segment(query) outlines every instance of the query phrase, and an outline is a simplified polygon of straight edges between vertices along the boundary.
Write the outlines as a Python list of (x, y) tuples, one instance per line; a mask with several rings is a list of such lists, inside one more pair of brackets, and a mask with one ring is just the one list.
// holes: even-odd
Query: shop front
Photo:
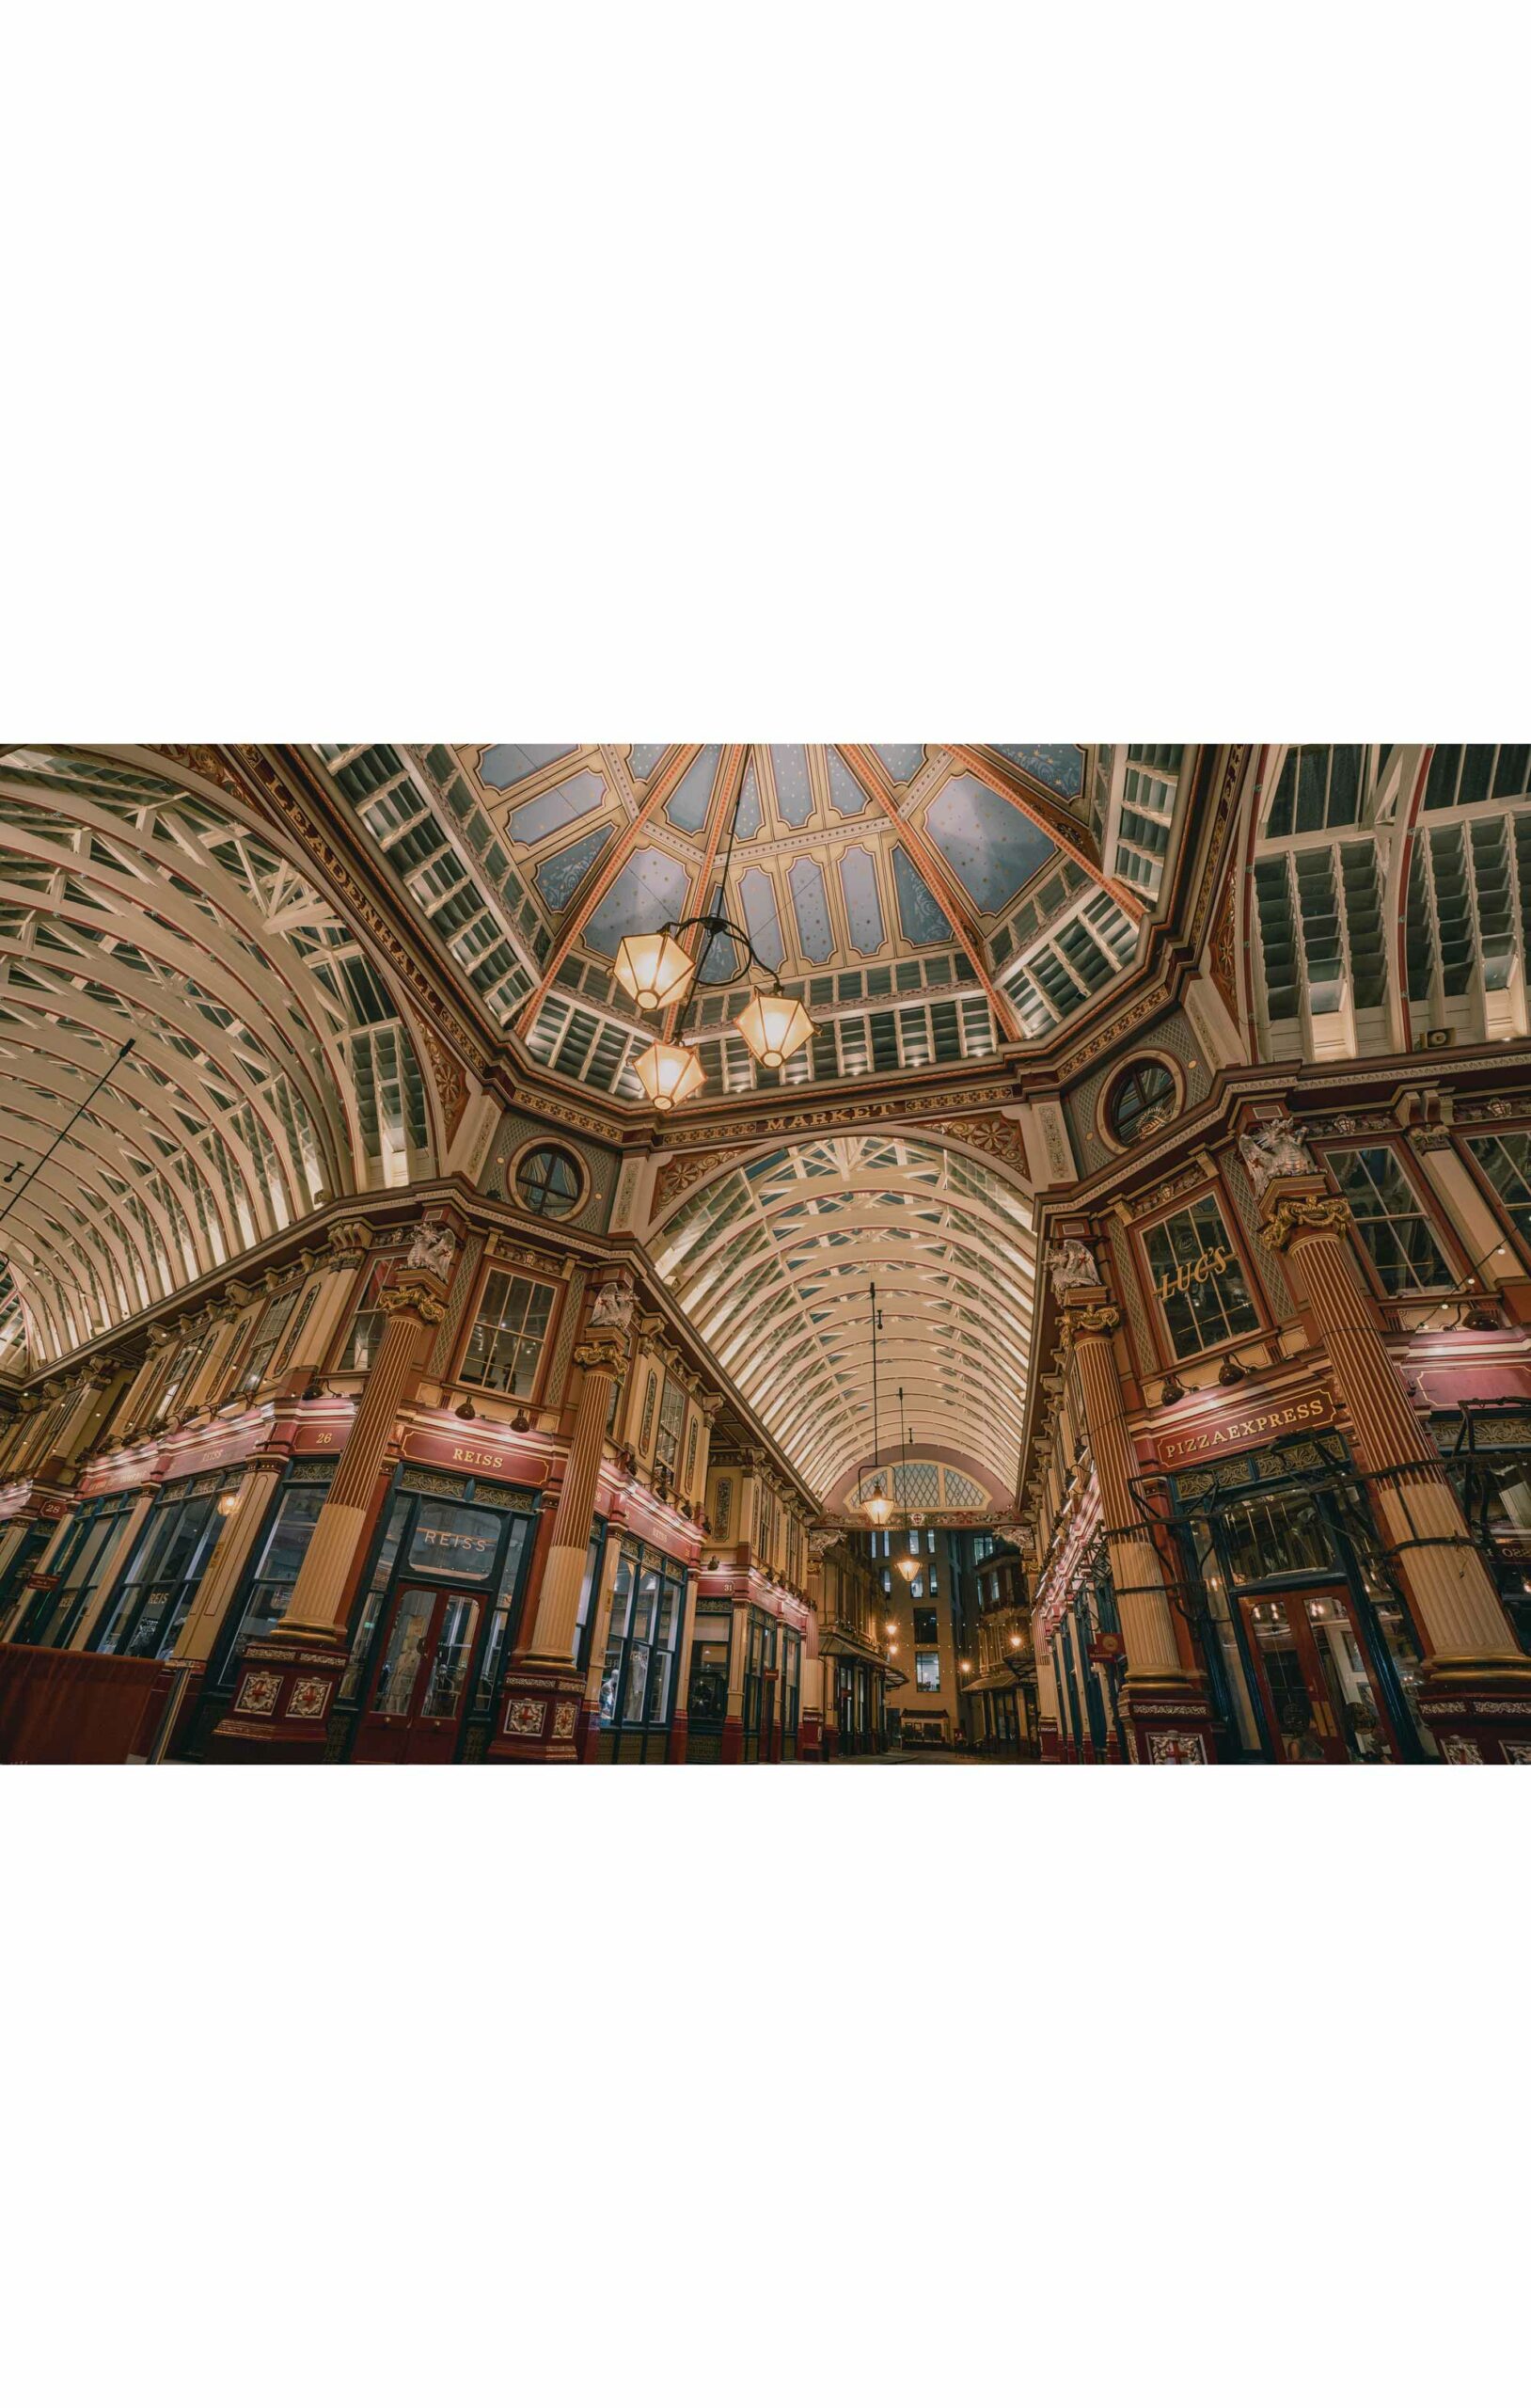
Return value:
[(440, 1763), (481, 1760), (488, 1744), (506, 1663), (516, 1640), (538, 1513), (537, 1492), (405, 1464), (394, 1476), (355, 1620), (348, 1659), (331, 1720), (329, 1753), (361, 1763)]
[(1184, 1576), (1182, 1598), (1202, 1647), (1225, 1756), (1243, 1761), (1367, 1764), (1425, 1761), (1438, 1752), (1417, 1705), (1423, 1651), (1344, 1438), (1327, 1431), (1144, 1484), (1144, 1504), (1172, 1529)]
[(599, 1728), (596, 1752), (597, 1762), (665, 1762), (675, 1706), (679, 1651), (683, 1637), (687, 1566), (648, 1542), (629, 1534), (623, 1538), (618, 1552), (599, 1700)]

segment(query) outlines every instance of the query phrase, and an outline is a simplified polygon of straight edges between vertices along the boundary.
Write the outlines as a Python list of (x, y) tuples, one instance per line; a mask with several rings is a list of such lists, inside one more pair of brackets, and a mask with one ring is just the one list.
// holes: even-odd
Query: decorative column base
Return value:
[(1531, 1664), (1500, 1657), (1480, 1659), (1433, 1659), (1424, 1664), (1419, 1693), (1419, 1712), (1446, 1762), (1456, 1764), (1531, 1765)]
[(821, 1717), (815, 1713), (806, 1710), (801, 1718), (799, 1739), (799, 1754), (802, 1761), (822, 1761), (824, 1751), (823, 1744), (825, 1734)]
[(666, 1762), (674, 1765), (683, 1765), (687, 1761), (688, 1742), (688, 1714), (684, 1706), (677, 1709), (674, 1715), (667, 1746)]
[(584, 1678), (575, 1666), (560, 1658), (544, 1659), (529, 1656), (509, 1670), (501, 1692), (500, 1725), (486, 1752), (491, 1762), (580, 1763), (580, 1722), (584, 1695)]
[(1211, 1711), (1204, 1691), (1184, 1675), (1146, 1675), (1134, 1678), (1129, 1671), (1119, 1699), (1131, 1761), (1141, 1765), (1177, 1764), (1207, 1765), (1215, 1761)]
[(743, 1726), (741, 1718), (729, 1716), (725, 1719), (720, 1735), (719, 1760), (722, 1764), (734, 1765), (741, 1763), (743, 1758)]
[(1044, 1719), (1039, 1725), (1038, 1735), (1040, 1761), (1045, 1764), (1063, 1762), (1063, 1746), (1058, 1724)]
[(207, 1745), (208, 1762), (320, 1762), (327, 1746), (329, 1715), (348, 1659), (345, 1636), (328, 1628), (292, 1627), (247, 1645), (241, 1656), (238, 1682), (229, 1710), (214, 1727)]

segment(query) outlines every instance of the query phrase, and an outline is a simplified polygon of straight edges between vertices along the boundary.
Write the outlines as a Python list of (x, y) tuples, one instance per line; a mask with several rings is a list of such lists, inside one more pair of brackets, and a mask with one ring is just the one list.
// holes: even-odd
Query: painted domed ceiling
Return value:
[(576, 743), (316, 747), (324, 772), (497, 1016), (553, 1072), (623, 1100), (641, 1101), (630, 1063), (655, 1032), (612, 976), (622, 939), (717, 908), (748, 930), (758, 956), (813, 1015), (814, 1038), (782, 1070), (761, 1069), (729, 1028), (746, 996), (734, 947), (714, 943), (687, 1022), (707, 1077), (697, 1104), (754, 1087), (923, 1067), (1040, 1041), (1132, 964), (1176, 833), (1188, 747), (1057, 744)]

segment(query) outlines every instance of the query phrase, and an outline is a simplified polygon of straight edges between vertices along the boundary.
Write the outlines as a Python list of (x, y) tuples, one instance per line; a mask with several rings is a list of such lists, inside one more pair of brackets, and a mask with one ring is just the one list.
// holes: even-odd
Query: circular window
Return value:
[(521, 1157), (514, 1170), (514, 1186), (517, 1196), (526, 1209), (539, 1217), (566, 1218), (578, 1205), (584, 1184), (580, 1167), (575, 1157), (556, 1146), (532, 1149)]
[(1160, 1060), (1146, 1058), (1130, 1066), (1121, 1076), (1111, 1092), (1108, 1109), (1108, 1124), (1113, 1137), (1125, 1146), (1160, 1126), (1173, 1115), (1177, 1084), (1169, 1067)]

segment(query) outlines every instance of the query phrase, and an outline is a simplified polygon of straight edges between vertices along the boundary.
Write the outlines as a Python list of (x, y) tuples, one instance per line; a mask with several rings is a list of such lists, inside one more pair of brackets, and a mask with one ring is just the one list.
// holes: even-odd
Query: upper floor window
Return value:
[(553, 1287), (505, 1272), (492, 1272), (482, 1291), (459, 1374), (465, 1383), (525, 1400), (533, 1396), (555, 1299)]
[(369, 1266), (362, 1291), (336, 1366), (337, 1370), (366, 1373), (374, 1358), (387, 1321), (380, 1301), (383, 1286), (402, 1258), (396, 1254), (374, 1258)]
[(939, 1656), (938, 1651), (917, 1652), (914, 1658), (916, 1688), (926, 1691), (939, 1690), (941, 1685)]
[(1512, 1223), (1523, 1238), (1531, 1243), (1531, 1133), (1519, 1131), (1467, 1139), (1469, 1151), (1489, 1179), (1508, 1212)]
[(1176, 1357), (1188, 1357), (1257, 1330), (1260, 1319), (1248, 1292), (1242, 1267), (1215, 1198), (1210, 1194), (1147, 1230), (1144, 1241), (1149, 1267)]
[(560, 1147), (539, 1148), (522, 1156), (514, 1171), (514, 1185), (517, 1198), (528, 1211), (541, 1217), (562, 1219), (574, 1212), (579, 1203), (584, 1184), (579, 1166), (573, 1155)]
[(681, 1386), (666, 1375), (660, 1404), (655, 1453), (655, 1469), (673, 1480), (679, 1456), (680, 1442), (686, 1416), (686, 1395)]
[(1172, 1115), (1176, 1081), (1167, 1065), (1155, 1059), (1146, 1059), (1130, 1065), (1117, 1080), (1111, 1092), (1107, 1116), (1110, 1132), (1124, 1146), (1160, 1125)]
[(1356, 1236), (1384, 1291), (1390, 1295), (1450, 1288), (1456, 1283), (1396, 1149), (1386, 1146), (1349, 1149), (1328, 1156), (1328, 1166), (1350, 1207)]
[(259, 1386), (283, 1331), (292, 1316), (297, 1302), (298, 1290), (294, 1288), (270, 1299), (261, 1312), (238, 1385), (241, 1393), (251, 1393)]

